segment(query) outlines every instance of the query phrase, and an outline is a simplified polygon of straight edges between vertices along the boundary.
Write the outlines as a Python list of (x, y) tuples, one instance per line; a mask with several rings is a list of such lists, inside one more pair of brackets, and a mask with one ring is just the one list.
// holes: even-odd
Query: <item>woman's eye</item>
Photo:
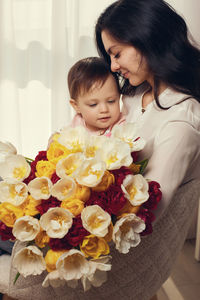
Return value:
[(93, 104), (88, 104), (89, 107), (94, 107), (98, 104), (95, 103)]
[(115, 56), (114, 54), (114, 58), (116, 58), (116, 59), (120, 57), (120, 54), (118, 52)]

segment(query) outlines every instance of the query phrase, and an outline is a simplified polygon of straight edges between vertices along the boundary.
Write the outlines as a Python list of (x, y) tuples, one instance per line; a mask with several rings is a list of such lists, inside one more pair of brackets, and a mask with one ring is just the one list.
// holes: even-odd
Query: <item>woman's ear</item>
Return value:
[(74, 109), (76, 112), (76, 113), (80, 113), (79, 105), (78, 104), (76, 100), (72, 99), (69, 100), (71, 101), (69, 101), (71, 105)]

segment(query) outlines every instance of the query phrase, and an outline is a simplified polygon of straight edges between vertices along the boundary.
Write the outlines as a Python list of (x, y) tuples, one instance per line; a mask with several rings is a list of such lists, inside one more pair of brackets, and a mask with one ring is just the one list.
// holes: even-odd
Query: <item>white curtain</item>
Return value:
[[(73, 113), (70, 107), (67, 85), (67, 73), (72, 64), (82, 57), (97, 55), (94, 40), (94, 28), (97, 17), (114, 0), (0, 0), (0, 140), (8, 140), (16, 146), (19, 153), (27, 156), (34, 157), (38, 151), (46, 149), (48, 138), (52, 132), (69, 123)], [(200, 42), (199, 31), (199, 0), (191, 0), (187, 3), (183, 0), (171, 0), (167, 1), (181, 12), (189, 22), (193, 34)]]
[(72, 110), (69, 105), (69, 101), (67, 85), (67, 74), (69, 69), (74, 62), (81, 58), (89, 56), (97, 55), (94, 40), (94, 30), (95, 22), (100, 13), (113, 1), (107, 0), (96, 1), (92, 0), (0, 0), (0, 140), (7, 140), (13, 143), (17, 147), (18, 153), (28, 156), (34, 157), (39, 150), (45, 150), (49, 136), (54, 131), (69, 123), (72, 117)]

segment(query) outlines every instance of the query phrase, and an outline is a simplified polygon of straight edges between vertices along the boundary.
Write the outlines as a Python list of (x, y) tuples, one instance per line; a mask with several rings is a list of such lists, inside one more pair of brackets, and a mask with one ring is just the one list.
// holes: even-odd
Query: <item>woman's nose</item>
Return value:
[(112, 72), (115, 72), (119, 71), (120, 67), (119, 63), (117, 62), (115, 58), (111, 58), (111, 68)]

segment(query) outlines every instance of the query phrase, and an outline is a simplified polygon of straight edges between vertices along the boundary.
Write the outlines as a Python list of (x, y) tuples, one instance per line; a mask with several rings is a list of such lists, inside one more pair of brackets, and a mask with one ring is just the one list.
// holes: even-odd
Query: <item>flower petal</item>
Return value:
[(42, 253), (37, 247), (33, 246), (29, 246), (24, 248), (23, 248), (16, 253), (13, 259), (13, 265), (18, 271), (21, 274), (25, 277), (31, 275), (40, 275), (46, 268), (45, 261)]

